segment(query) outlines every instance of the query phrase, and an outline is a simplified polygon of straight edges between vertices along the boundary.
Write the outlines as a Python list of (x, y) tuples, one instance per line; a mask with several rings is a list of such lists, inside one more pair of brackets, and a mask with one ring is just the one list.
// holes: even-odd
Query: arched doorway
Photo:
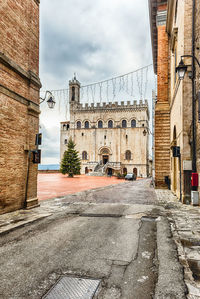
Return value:
[(107, 172), (108, 176), (112, 176), (113, 170), (112, 168), (108, 168)]
[(127, 173), (127, 168), (123, 168), (123, 174), (126, 175)]
[(108, 161), (109, 163), (109, 157), (110, 153), (108, 148), (105, 148), (101, 149), (100, 153), (102, 164), (105, 165)]
[(88, 172), (88, 167), (85, 167), (85, 173), (86, 175), (89, 171)]
[(103, 166), (104, 165), (109, 161), (109, 156), (107, 155), (102, 155)]
[(133, 172), (136, 176), (137, 178), (137, 168), (133, 168)]

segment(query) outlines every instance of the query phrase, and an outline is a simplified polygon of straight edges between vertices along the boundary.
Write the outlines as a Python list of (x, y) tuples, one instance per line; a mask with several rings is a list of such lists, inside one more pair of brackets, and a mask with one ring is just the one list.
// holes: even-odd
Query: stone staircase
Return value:
[(87, 174), (90, 176), (104, 176), (105, 175), (105, 171), (104, 173), (103, 169), (105, 165), (104, 166), (101, 162), (99, 163), (98, 163), (94, 169), (94, 171)]
[(96, 165), (93, 172), (88, 173), (88, 175), (93, 176), (105, 176), (106, 174), (107, 167), (108, 168), (113, 168), (111, 169), (120, 171), (121, 167), (121, 162), (107, 162), (107, 163), (103, 165), (102, 161)]

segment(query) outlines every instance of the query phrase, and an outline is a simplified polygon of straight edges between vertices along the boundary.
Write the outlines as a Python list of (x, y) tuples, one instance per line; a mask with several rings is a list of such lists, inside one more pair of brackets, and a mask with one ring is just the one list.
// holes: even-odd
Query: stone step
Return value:
[(25, 208), (30, 209), (40, 206), (38, 203), (38, 198), (31, 198), (33, 199), (28, 199), (27, 202), (27, 207)]

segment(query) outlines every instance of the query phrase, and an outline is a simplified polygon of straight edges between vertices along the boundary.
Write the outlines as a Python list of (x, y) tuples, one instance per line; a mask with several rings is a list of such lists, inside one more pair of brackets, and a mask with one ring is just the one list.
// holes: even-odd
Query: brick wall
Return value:
[[(157, 103), (155, 107), (155, 184), (158, 188), (162, 187), (166, 187), (165, 180), (165, 176), (169, 176), (170, 172), (170, 116), (168, 98), (168, 36), (166, 32), (166, 25), (161, 24), (160, 26), (158, 23), (157, 28), (158, 49), (157, 56)], [(158, 7), (158, 11), (165, 11), (167, 8), (166, 4)]]
[[(0, 48), (0, 68), (1, 72), (0, 81), (0, 141), (1, 145), (0, 150), (0, 214), (22, 208), (24, 205), (25, 199), (28, 157), (28, 150), (35, 149), (35, 135), (38, 131), (39, 115), (39, 97), (40, 81), (38, 76), (39, 68), (39, 1), (33, 0), (16, 1), (14, 0), (6, 0), (1, 6), (0, 12), (1, 16), (0, 25), (0, 32), (2, 32)], [(33, 206), (37, 204), (37, 166), (30, 162), (29, 182), (28, 186), (27, 199), (28, 206)]]

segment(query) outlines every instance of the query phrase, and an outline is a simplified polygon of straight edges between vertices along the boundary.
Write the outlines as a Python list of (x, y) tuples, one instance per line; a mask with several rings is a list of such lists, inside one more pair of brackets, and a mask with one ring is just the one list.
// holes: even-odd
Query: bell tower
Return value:
[(80, 82), (76, 79), (76, 75), (74, 73), (74, 77), (73, 79), (69, 81), (69, 99), (70, 107), (75, 104), (76, 104), (76, 105), (80, 103)]

